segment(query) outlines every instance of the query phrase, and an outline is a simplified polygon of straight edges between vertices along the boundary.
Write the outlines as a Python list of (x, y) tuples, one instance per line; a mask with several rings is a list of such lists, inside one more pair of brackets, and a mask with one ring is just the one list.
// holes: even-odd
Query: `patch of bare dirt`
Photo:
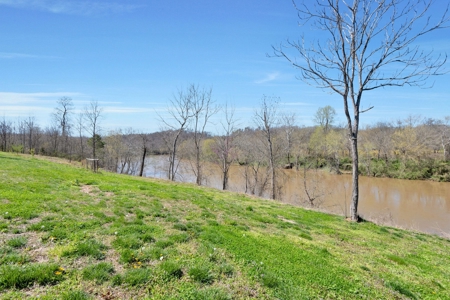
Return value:
[(90, 185), (82, 185), (80, 191), (81, 189), (81, 192), (92, 196), (93, 195), (94, 195), (99, 192), (99, 189), (97, 187)]

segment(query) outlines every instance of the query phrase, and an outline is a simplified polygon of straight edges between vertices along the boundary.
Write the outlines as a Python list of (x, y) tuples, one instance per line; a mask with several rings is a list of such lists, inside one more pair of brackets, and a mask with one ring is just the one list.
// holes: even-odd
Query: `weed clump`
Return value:
[(83, 291), (75, 290), (76, 291), (71, 291), (67, 292), (62, 295), (62, 300), (88, 300), (93, 298), (90, 295)]
[(10, 288), (23, 289), (35, 284), (44, 285), (51, 284), (55, 284), (63, 279), (64, 270), (55, 264), (34, 264), (30, 265), (24, 266), (6, 265), (0, 266), (0, 290)]
[(109, 280), (111, 276), (114, 272), (114, 269), (112, 265), (108, 263), (102, 262), (101, 263), (94, 265), (89, 266), (84, 269), (82, 273), (82, 275), (83, 279), (88, 280), (92, 280), (99, 284)]
[(178, 279), (182, 277), (183, 276), (183, 272), (181, 267), (176, 263), (171, 261), (163, 261), (159, 266), (160, 268), (163, 272), (166, 278), (169, 279), (173, 278)]
[(117, 279), (115, 280), (121, 282), (130, 286), (136, 286), (146, 284), (150, 282), (152, 278), (152, 273), (150, 269), (146, 268), (143, 268), (139, 269), (131, 269), (126, 272), (119, 280)]
[(22, 236), (20, 237), (13, 238), (7, 241), (7, 245), (13, 248), (20, 248), (24, 247), (27, 243), (27, 238)]
[(214, 277), (211, 272), (208, 266), (200, 265), (202, 266), (195, 266), (189, 269), (188, 274), (193, 280), (202, 283), (209, 284), (213, 282), (214, 281)]
[(86, 240), (88, 241), (78, 243), (73, 247), (66, 250), (60, 255), (63, 257), (82, 257), (84, 256), (93, 257), (96, 259), (101, 260), (105, 258), (104, 250), (108, 248), (99, 242), (93, 239)]

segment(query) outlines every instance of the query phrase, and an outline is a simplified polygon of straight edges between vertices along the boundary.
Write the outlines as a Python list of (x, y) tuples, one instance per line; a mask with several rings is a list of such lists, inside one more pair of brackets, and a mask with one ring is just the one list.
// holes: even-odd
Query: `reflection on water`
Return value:
[[(359, 210), (361, 217), (374, 222), (436, 234), (448, 237), (450, 236), (450, 183), (441, 183), (425, 181), (416, 181), (382, 178), (360, 177), (360, 191)], [(331, 213), (343, 215), (348, 215), (351, 196), (351, 175), (336, 175), (321, 171), (319, 174), (307, 173), (307, 178), (309, 189), (316, 188), (317, 194), (321, 195), (319, 209)], [(279, 175), (283, 184), (281, 190), (283, 202), (295, 205), (308, 206), (306, 195), (303, 186), (303, 171), (291, 170), (284, 170)], [(145, 177), (167, 178), (167, 156), (153, 156), (146, 161)], [(239, 192), (245, 192), (245, 181), (243, 176), (244, 166), (232, 166), (230, 170), (229, 190)], [(221, 185), (220, 169), (214, 165), (206, 165), (204, 171), (205, 185), (220, 189)], [(188, 182), (195, 182), (195, 178), (190, 168), (189, 164), (181, 162), (179, 166), (179, 175), (178, 180)], [(268, 194), (261, 195), (268, 198)]]

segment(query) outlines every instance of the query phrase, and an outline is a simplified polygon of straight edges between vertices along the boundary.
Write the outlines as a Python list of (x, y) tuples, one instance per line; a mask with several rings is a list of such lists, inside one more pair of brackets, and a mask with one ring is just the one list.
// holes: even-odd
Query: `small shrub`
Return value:
[(27, 238), (22, 236), (20, 237), (13, 238), (7, 241), (7, 245), (13, 248), (20, 248), (24, 247), (27, 243)]
[(84, 269), (82, 275), (84, 280), (93, 280), (98, 284), (100, 284), (104, 282), (109, 280), (111, 276), (114, 273), (114, 269), (112, 265), (108, 263), (103, 262), (96, 265), (89, 266)]
[(191, 268), (188, 272), (189, 276), (194, 280), (198, 282), (203, 283), (209, 284), (213, 282), (214, 278), (211, 273), (208, 267), (203, 265), (201, 266), (196, 266)]

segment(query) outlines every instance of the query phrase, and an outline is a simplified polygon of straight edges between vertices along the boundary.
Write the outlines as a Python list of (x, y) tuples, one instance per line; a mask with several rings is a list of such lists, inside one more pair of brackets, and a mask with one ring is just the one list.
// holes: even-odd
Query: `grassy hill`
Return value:
[(365, 223), (351, 223), (338, 216), (329, 215), (243, 195), (178, 183), (119, 175), (103, 172), (95, 174), (85, 169), (32, 157), (0, 153), (0, 299), (38, 298), (43, 299), (326, 299), (450, 299), (450, 241), (438, 237)]

